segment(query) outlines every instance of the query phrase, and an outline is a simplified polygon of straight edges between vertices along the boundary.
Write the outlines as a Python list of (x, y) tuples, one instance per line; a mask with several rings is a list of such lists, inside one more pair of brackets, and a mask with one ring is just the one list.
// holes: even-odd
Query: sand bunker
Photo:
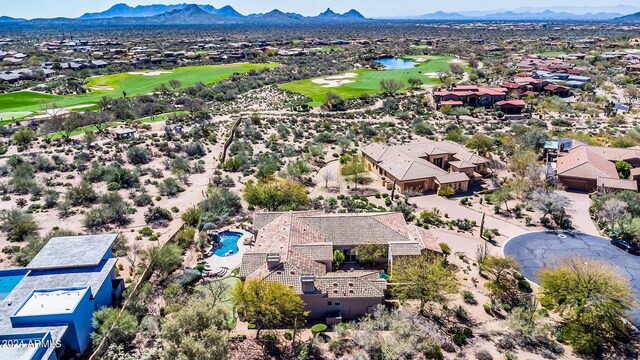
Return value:
[(345, 84), (356, 82), (353, 80), (349, 80), (357, 77), (358, 75), (354, 73), (344, 73), (346, 74), (330, 76), (325, 78), (317, 79), (313, 79), (312, 82), (319, 85), (324, 88), (339, 87)]
[(450, 61), (448, 62), (450, 63), (463, 63), (463, 61), (459, 59), (454, 59)]
[(427, 59), (425, 58), (419, 57), (421, 58), (417, 58), (413, 61), (415, 62), (420, 63), (427, 61)]
[(429, 77), (430, 78), (439, 78), (439, 73), (435, 72), (429, 72), (431, 73), (426, 73), (422, 75)]
[(114, 88), (110, 86), (93, 86), (88, 88), (91, 90), (98, 91), (110, 91), (114, 90)]
[(164, 74), (171, 74), (171, 72), (163, 71), (152, 71), (148, 72), (130, 72), (127, 74), (134, 75), (153, 76), (158, 76)]

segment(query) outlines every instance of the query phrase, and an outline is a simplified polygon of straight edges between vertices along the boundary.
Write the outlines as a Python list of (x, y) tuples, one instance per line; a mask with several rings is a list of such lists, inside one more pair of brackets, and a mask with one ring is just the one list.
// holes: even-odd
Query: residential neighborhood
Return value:
[(128, 3), (27, 0), (0, 4), (0, 360), (343, 360), (474, 359), (479, 360), (640, 359), (640, 5), (632, 0), (526, 4), (523, 0), (443, 3), (408, 1), (324, 2), (235, 1), (191, 3), (133, 0)]

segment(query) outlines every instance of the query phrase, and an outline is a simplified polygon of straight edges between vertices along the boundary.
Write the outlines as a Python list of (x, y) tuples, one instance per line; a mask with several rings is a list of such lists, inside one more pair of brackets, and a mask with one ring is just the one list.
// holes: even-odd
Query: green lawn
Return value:
[(312, 81), (315, 79), (308, 79), (291, 82), (280, 86), (282, 89), (300, 93), (314, 100), (309, 105), (318, 106), (324, 104), (326, 93), (332, 91), (345, 98), (354, 98), (366, 93), (373, 94), (380, 92), (379, 84), (382, 79), (395, 79), (403, 82), (408, 87), (408, 79), (413, 78), (421, 78), (425, 84), (435, 84), (439, 83), (438, 78), (424, 76), (428, 73), (449, 71), (449, 62), (454, 59), (453, 57), (421, 55), (423, 56), (403, 56), (403, 58), (415, 61), (422, 61), (414, 68), (410, 69), (388, 70), (359, 69), (348, 72), (357, 74), (357, 78), (351, 78), (355, 82), (344, 84), (338, 87), (325, 87), (321, 84), (317, 84)]
[(58, 107), (66, 107), (83, 104), (97, 104), (100, 99), (105, 96), (113, 98), (123, 96), (123, 90), (129, 96), (133, 96), (152, 92), (160, 85), (174, 79), (180, 81), (182, 87), (191, 86), (199, 82), (208, 84), (218, 82), (228, 78), (235, 73), (243, 73), (251, 70), (279, 66), (277, 63), (265, 63), (263, 64), (235, 64), (208, 66), (197, 66), (178, 68), (171, 70), (161, 70), (161, 74), (154, 76), (146, 76), (139, 74), (122, 73), (89, 78), (87, 87), (105, 87), (105, 90), (96, 90), (86, 94), (62, 96), (51, 95), (25, 91), (4, 94), (0, 94), (0, 113), (7, 112), (36, 112), (41, 110), (42, 104), (55, 102)]

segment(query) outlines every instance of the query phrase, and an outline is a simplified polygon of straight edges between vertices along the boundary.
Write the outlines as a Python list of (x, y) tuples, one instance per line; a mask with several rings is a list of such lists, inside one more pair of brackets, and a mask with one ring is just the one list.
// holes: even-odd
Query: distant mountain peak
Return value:
[(226, 17), (234, 17), (239, 18), (243, 17), (243, 15), (237, 11), (231, 6), (230, 5), (226, 5), (215, 12), (217, 14)]
[(330, 17), (337, 16), (339, 15), (330, 8), (327, 8), (327, 10), (318, 15), (324, 17)]
[(343, 18), (358, 19), (366, 19), (366, 17), (358, 11), (354, 9), (352, 9), (342, 15)]
[(619, 17), (613, 19), (614, 21), (627, 22), (640, 22), (640, 12), (636, 12), (638, 13), (635, 13)]

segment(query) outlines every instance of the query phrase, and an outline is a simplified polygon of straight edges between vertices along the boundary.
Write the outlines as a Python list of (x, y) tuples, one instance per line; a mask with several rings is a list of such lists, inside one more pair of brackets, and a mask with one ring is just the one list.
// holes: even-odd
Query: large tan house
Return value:
[[(293, 288), (302, 298), (311, 319), (326, 319), (330, 322), (362, 316), (383, 302), (387, 285), (386, 277), (378, 270), (367, 269), (358, 263), (357, 245), (379, 244), (387, 250), (387, 259), (380, 259), (391, 267), (394, 259), (403, 256), (416, 256), (428, 251), (440, 252), (439, 246), (427, 230), (413, 225), (408, 225), (401, 213), (326, 214), (318, 212), (269, 212), (256, 214), (254, 218), (255, 245), (243, 255), (240, 272), (242, 278), (257, 278), (280, 282)], [(333, 271), (333, 255), (336, 250), (345, 254), (345, 262), (341, 271)]]
[(443, 187), (450, 187), (459, 192), (467, 191), (470, 183), (478, 174), (483, 174), (487, 172), (489, 160), (474, 153), (469, 149), (459, 144), (448, 141), (425, 141), (410, 144), (387, 146), (374, 143), (363, 148), (362, 152), (369, 164), (369, 169), (378, 175), (385, 186), (391, 188), (394, 181), (397, 190), (403, 193), (414, 191), (421, 192), (436, 191)]
[[(556, 174), (561, 183), (568, 189), (591, 192), (597, 190), (607, 191), (614, 190), (639, 190), (637, 181), (640, 177), (640, 148), (615, 148), (584, 145), (580, 145), (573, 148), (567, 153), (558, 157), (556, 165)], [(620, 160), (625, 161), (632, 165), (631, 179), (620, 179), (614, 163)]]

